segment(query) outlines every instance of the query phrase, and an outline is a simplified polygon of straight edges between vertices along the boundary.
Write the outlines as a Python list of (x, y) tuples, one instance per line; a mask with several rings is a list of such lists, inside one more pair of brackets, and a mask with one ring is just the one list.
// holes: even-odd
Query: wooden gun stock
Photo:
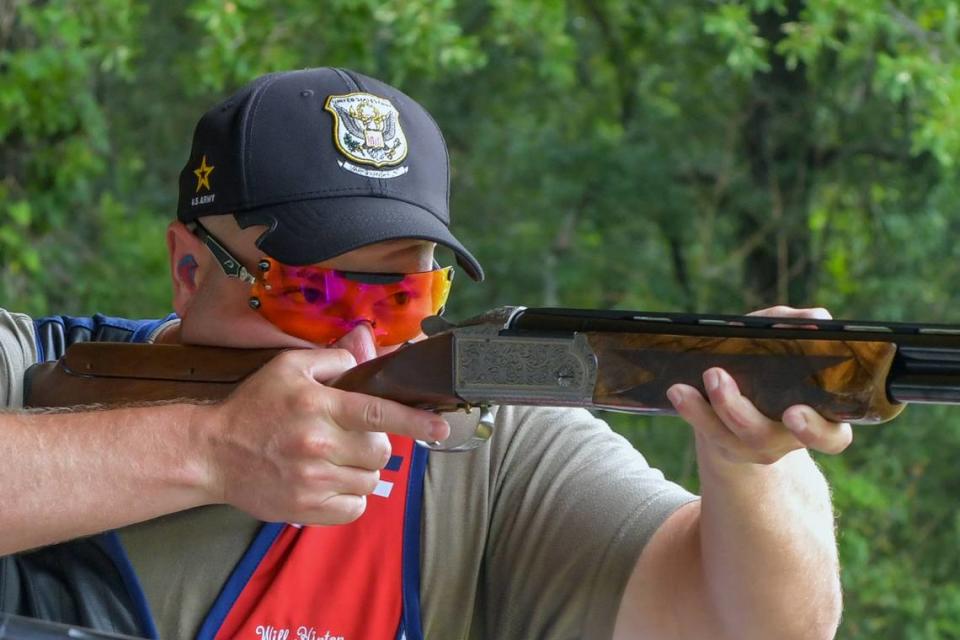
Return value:
[(241, 382), (280, 352), (276, 349), (239, 349), (220, 347), (93, 342), (82, 342), (70, 346), (66, 354), (58, 361), (35, 365), (28, 370), (25, 384), (24, 405), (28, 407), (64, 407), (90, 405), (108, 406), (182, 399), (201, 400), (217, 400), (225, 397)]
[(741, 392), (765, 415), (777, 420), (790, 405), (809, 404), (830, 420), (863, 423), (879, 423), (895, 418), (906, 406), (889, 401), (885, 383), (896, 352), (896, 345), (891, 343), (818, 340), (794, 340), (730, 337), (726, 338), (646, 334), (590, 333), (589, 340), (601, 360), (594, 402), (597, 406), (634, 412), (638, 406), (649, 406), (655, 411), (672, 411), (672, 406), (666, 401), (666, 390), (675, 382), (687, 383), (705, 393), (701, 375), (706, 368), (721, 367), (736, 380)]

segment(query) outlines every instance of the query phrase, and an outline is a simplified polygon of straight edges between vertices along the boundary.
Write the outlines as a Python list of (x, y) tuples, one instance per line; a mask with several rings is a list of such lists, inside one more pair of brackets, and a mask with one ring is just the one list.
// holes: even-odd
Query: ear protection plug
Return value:
[(195, 275), (198, 264), (195, 259), (190, 253), (181, 258), (177, 266), (177, 275), (180, 280), (191, 285), (195, 284)]

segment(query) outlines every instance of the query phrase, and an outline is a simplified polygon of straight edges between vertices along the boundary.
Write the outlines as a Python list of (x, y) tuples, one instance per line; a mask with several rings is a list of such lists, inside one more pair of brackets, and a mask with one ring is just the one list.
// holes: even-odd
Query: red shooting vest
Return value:
[(229, 578), (198, 633), (200, 640), (248, 639), (253, 640), (420, 640), (422, 636), (419, 599), (420, 522), (423, 482), (427, 456), (426, 449), (414, 445), (411, 439), (390, 435), (394, 452), (373, 495), (368, 496), (366, 512), (352, 524), (333, 526), (303, 526), (278, 523), (265, 524)]

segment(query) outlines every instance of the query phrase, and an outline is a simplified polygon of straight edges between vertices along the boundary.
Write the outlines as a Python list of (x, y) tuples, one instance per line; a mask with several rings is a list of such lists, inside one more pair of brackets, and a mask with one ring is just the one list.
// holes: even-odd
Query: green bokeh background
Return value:
[[(395, 83), (428, 107), (447, 136), (452, 158), (454, 226), (489, 271), (483, 286), (459, 279), (449, 313), (458, 319), (502, 303), (735, 313), (773, 304), (822, 305), (843, 317), (960, 323), (957, 166), (960, 159), (960, 5), (946, 0), (565, 1), (561, 0), (194, 0), (0, 1), (0, 306), (25, 312), (151, 316), (168, 313), (169, 295), (163, 233), (175, 210), (177, 174), (186, 160), (194, 121), (209, 105), (255, 76), (268, 71), (320, 65), (345, 66)], [(834, 487), (846, 597), (844, 640), (960, 638), (960, 517), (956, 508), (960, 479), (960, 409), (911, 407), (891, 425), (857, 428), (855, 444), (843, 456), (818, 458)], [(689, 429), (675, 419), (613, 415), (610, 421), (671, 476), (695, 489), (697, 481)]]

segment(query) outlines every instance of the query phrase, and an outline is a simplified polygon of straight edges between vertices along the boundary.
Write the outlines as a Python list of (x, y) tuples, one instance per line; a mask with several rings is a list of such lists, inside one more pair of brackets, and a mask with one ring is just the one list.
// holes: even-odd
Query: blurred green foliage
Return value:
[[(958, 165), (960, 158), (960, 3), (944, 0), (718, 0), (714, 2), (530, 0), (192, 0), (0, 1), (0, 305), (36, 314), (101, 312), (131, 316), (160, 315), (169, 310), (163, 228), (174, 215), (176, 175), (186, 159), (194, 120), (213, 102), (259, 73), (320, 64), (346, 66), (397, 84), (431, 109), (446, 134), (452, 154), (454, 226), (488, 268), (488, 281), (480, 287), (460, 279), (451, 313), (456, 318), (502, 303), (732, 312), (778, 303), (827, 306), (841, 316), (893, 320), (959, 322)], [(891, 426), (857, 429), (857, 441), (845, 455), (820, 459), (835, 489), (846, 587), (845, 640), (960, 638), (960, 517), (955, 507), (960, 475), (953, 463), (960, 446), (960, 415), (955, 410), (912, 407)], [(690, 434), (676, 419), (613, 416), (610, 421), (671, 476), (697, 487)]]

